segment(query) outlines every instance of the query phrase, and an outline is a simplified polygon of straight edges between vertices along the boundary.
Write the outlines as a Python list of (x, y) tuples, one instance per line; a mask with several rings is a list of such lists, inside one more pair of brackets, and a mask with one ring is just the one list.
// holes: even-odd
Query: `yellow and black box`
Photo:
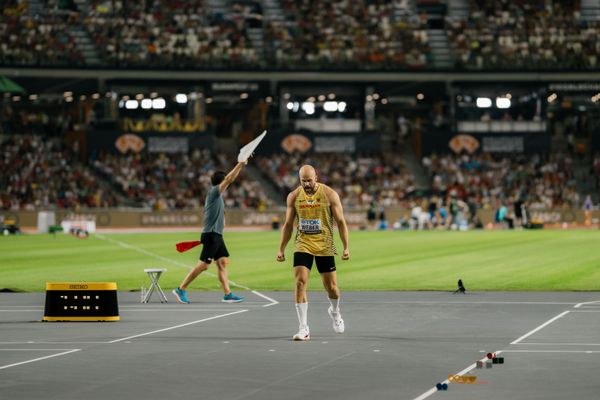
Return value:
[(45, 308), (43, 321), (120, 321), (118, 306), (117, 293), (117, 284), (113, 282), (48, 282), (46, 285), (46, 295)]

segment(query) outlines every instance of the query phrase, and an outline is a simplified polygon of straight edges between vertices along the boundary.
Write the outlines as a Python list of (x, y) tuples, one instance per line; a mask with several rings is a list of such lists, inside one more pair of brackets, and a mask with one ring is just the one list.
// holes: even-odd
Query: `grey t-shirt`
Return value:
[(204, 227), (203, 232), (214, 232), (223, 235), (224, 225), (224, 200), (219, 190), (219, 186), (215, 185), (209, 190), (206, 197), (204, 211)]

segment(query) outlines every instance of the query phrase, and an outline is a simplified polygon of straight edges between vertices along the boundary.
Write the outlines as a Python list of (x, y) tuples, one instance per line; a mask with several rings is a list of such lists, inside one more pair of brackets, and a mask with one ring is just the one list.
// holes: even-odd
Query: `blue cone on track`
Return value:
[(436, 387), (438, 390), (442, 390), (443, 389), (443, 385), (440, 383), (438, 383), (437, 382)]

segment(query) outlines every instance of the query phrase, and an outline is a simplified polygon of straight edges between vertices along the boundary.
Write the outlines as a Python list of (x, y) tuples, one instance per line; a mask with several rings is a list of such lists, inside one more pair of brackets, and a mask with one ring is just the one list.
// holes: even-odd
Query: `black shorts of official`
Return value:
[(317, 268), (319, 273), (323, 273), (332, 272), (336, 271), (335, 260), (334, 256), (315, 256), (311, 254), (303, 252), (294, 252), (294, 267), (298, 266), (302, 266), (306, 267), (310, 270), (312, 268), (313, 260), (315, 260)]
[(223, 257), (229, 257), (229, 253), (227, 249), (222, 235), (214, 232), (205, 232), (201, 234), (201, 240), (203, 247), (199, 259), (205, 263), (210, 264), (213, 260), (217, 260)]

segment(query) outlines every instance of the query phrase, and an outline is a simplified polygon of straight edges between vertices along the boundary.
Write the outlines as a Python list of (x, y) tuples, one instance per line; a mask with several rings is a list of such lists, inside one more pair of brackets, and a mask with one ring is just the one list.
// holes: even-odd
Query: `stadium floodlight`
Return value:
[(489, 108), (492, 106), (492, 102), (490, 98), (484, 97), (478, 97), (476, 100), (476, 104), (478, 108)]
[(144, 99), (141, 101), (141, 105), (142, 109), (151, 109), (152, 107), (152, 100), (150, 99)]
[(315, 104), (312, 102), (303, 102), (302, 105), (302, 109), (307, 115), (311, 115), (314, 114), (315, 110)]
[(334, 101), (326, 101), (323, 106), (323, 109), (327, 112), (334, 112), (338, 111), (338, 103)]
[(157, 109), (164, 109), (166, 106), (166, 101), (163, 99), (165, 98), (157, 98), (152, 100), (152, 108)]
[(343, 112), (345, 111), (347, 106), (346, 102), (342, 102), (344, 101), (338, 103), (338, 110), (339, 112)]
[(94, 93), (92, 96), (93, 99), (96, 100), (100, 98), (100, 94), (98, 93)]
[(67, 91), (63, 93), (63, 96), (66, 97), (71, 97), (73, 96), (73, 92), (71, 91)]
[(374, 93), (372, 96), (373, 100), (378, 100), (380, 96), (378, 93)]
[(249, 96), (249, 94), (245, 92), (240, 94), (240, 99), (242, 99), (243, 100), (248, 98)]
[(136, 100), (127, 100), (125, 104), (125, 108), (128, 109), (137, 109), (139, 105), (138, 101)]
[(188, 100), (187, 95), (182, 93), (178, 93), (177, 95), (176, 93), (175, 99), (178, 104), (186, 104)]
[(558, 96), (557, 95), (556, 93), (551, 93), (553, 94), (549, 95), (547, 99), (548, 103), (551, 103), (556, 100)]
[(373, 101), (373, 96), (371, 95), (367, 95), (366, 97), (366, 101), (369, 102)]
[(382, 98), (381, 101), (381, 103), (385, 105), (386, 104), (388, 104), (388, 99), (386, 98)]
[(511, 100), (507, 98), (503, 98), (500, 97), (496, 98), (496, 107), (500, 109), (506, 109), (510, 108), (511, 104)]
[(292, 102), (288, 102), (286, 106), (286, 107), (288, 110), (292, 110), (294, 107), (294, 103)]
[(419, 100), (423, 100), (425, 96), (424, 95), (423, 93), (418, 93), (416, 96), (417, 99)]
[(29, 100), (34, 101), (38, 99), (38, 95), (36, 94), (32, 94), (30, 95), (29, 96)]
[(269, 96), (268, 95), (265, 99), (265, 102), (268, 103), (272, 103), (273, 101), (273, 97)]

